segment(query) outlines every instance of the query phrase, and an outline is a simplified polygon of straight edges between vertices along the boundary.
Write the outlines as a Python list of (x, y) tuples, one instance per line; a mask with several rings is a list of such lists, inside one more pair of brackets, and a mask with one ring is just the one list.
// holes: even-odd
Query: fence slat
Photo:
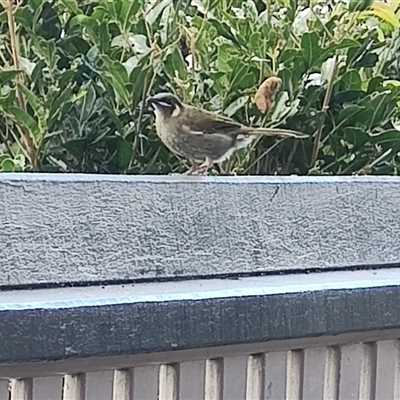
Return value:
[(264, 400), (264, 394), (265, 362), (265, 354), (257, 354), (255, 355), (251, 355), (248, 357), (247, 364), (246, 392), (246, 400)]
[(199, 360), (195, 361), (192, 361), (180, 363), (180, 396), (183, 400), (187, 399), (194, 400), (204, 400), (205, 370), (205, 360)]
[(376, 377), (377, 359), (377, 347), (375, 342), (369, 343), (363, 343), (363, 349), (361, 365), (360, 373), (359, 396), (358, 395), (359, 400), (375, 400)]
[(223, 361), (222, 357), (217, 359), (207, 359), (205, 366), (205, 393), (204, 400), (223, 400)]
[(85, 374), (75, 374), (71, 375), (64, 375), (63, 394), (63, 400), (85, 400)]
[(339, 400), (340, 375), (341, 352), (339, 347), (334, 346), (326, 347), (325, 360), (324, 382), (323, 395), (323, 400)]
[(395, 360), (394, 381), (394, 397), (392, 397), (396, 400), (400, 400), (400, 339), (395, 341)]
[(7, 380), (0, 380), (0, 399), (8, 399), (9, 397), (9, 381)]
[(131, 400), (131, 391), (132, 379), (133, 371), (129, 369), (114, 370), (113, 381), (113, 389), (112, 400)]
[(286, 384), (286, 400), (302, 400), (303, 396), (304, 367), (304, 350), (292, 350), (287, 352)]
[(63, 377), (59, 375), (55, 375), (55, 376), (36, 378), (33, 379), (33, 400), (62, 400)]
[(161, 364), (159, 371), (159, 400), (179, 400), (179, 364)]
[(11, 400), (32, 400), (32, 392), (33, 394), (32, 387), (32, 379), (26, 378), (28, 379), (12, 379), (10, 382), (11, 396)]

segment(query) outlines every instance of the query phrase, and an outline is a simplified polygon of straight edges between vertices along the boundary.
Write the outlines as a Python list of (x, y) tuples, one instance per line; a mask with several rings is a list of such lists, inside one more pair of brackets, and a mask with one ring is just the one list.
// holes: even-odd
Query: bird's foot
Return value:
[(207, 173), (208, 168), (202, 167), (196, 167), (198, 168), (194, 168), (190, 169), (184, 173), (184, 175), (191, 176), (199, 176), (206, 175)]
[(212, 166), (213, 164), (212, 160), (207, 157), (205, 161), (199, 166), (193, 168), (189, 170), (184, 174), (186, 175), (199, 176), (206, 175), (208, 171)]

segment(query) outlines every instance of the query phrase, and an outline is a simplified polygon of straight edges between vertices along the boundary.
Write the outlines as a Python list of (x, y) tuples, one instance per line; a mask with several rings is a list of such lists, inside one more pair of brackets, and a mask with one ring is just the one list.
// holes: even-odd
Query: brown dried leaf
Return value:
[(274, 97), (280, 88), (282, 84), (282, 80), (277, 77), (269, 77), (261, 84), (256, 93), (254, 99), (256, 105), (258, 109), (261, 113), (266, 114), (271, 108)]

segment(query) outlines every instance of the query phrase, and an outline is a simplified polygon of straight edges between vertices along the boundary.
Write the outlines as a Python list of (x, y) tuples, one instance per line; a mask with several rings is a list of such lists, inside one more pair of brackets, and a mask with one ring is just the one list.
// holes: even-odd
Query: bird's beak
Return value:
[(153, 97), (149, 97), (148, 96), (147, 101), (148, 104), (153, 106), (154, 108), (154, 105), (158, 104), (158, 101)]

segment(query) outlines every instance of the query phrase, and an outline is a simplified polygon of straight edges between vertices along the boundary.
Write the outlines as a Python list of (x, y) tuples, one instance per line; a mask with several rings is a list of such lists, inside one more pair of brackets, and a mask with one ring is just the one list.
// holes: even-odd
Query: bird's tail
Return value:
[(284, 129), (274, 128), (250, 128), (245, 134), (252, 135), (277, 136), (285, 137), (289, 137), (301, 139), (307, 138), (310, 136), (309, 135), (296, 131)]

